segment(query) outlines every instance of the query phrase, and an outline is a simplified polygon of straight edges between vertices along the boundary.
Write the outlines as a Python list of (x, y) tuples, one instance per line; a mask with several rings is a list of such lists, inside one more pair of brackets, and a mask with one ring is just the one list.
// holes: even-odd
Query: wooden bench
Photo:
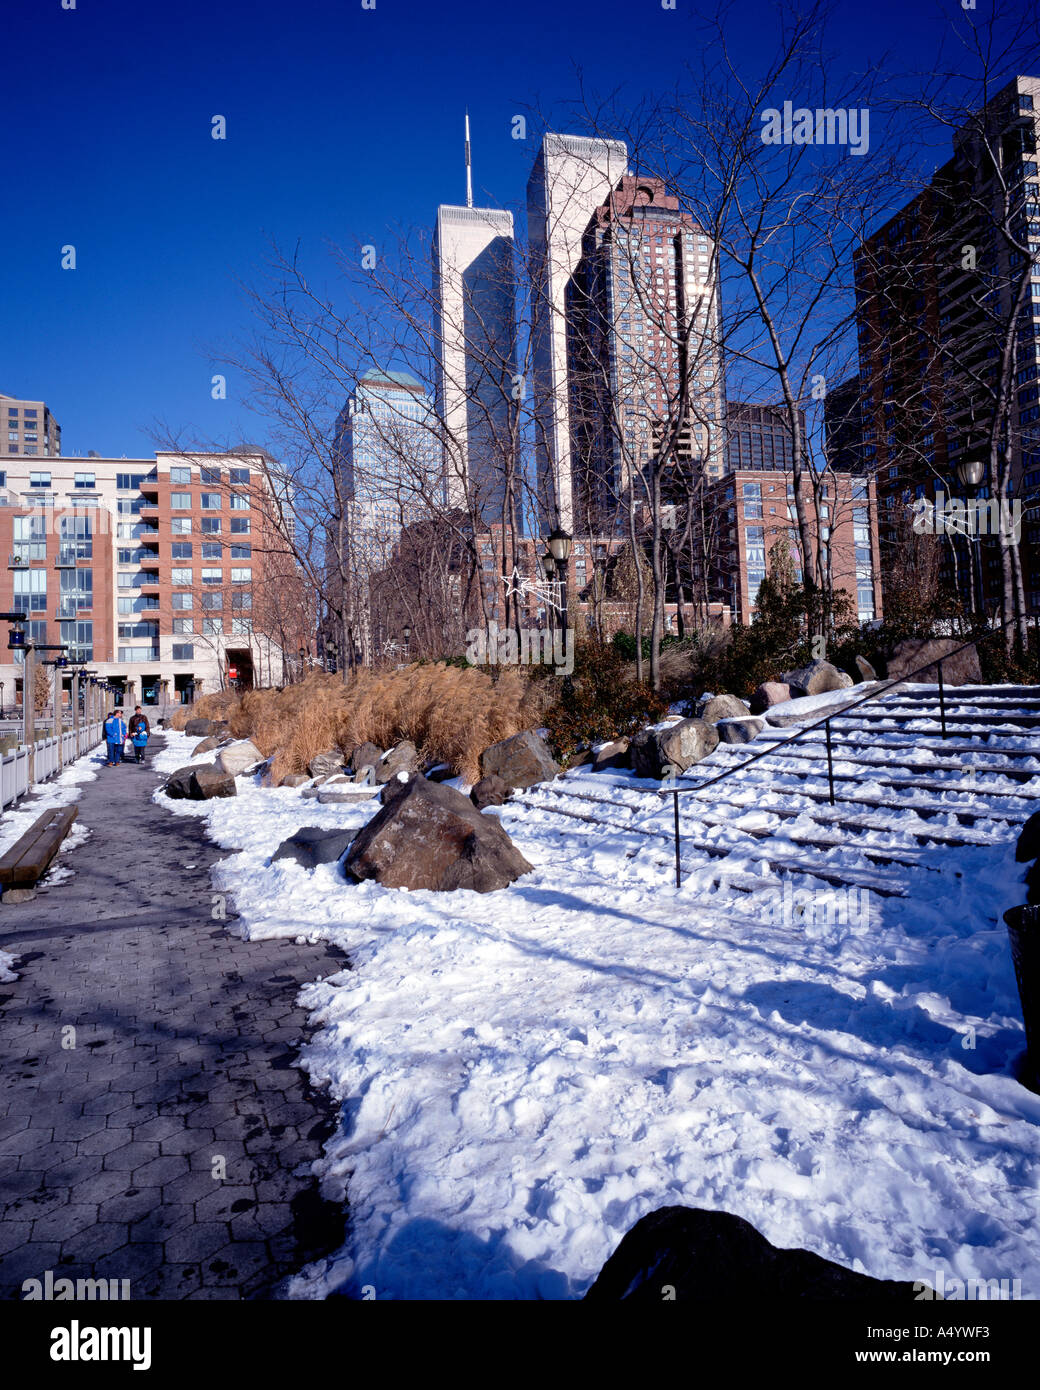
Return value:
[(0, 889), (33, 887), (44, 874), (59, 850), (77, 815), (76, 806), (53, 808), (41, 815), (19, 839), (0, 858)]

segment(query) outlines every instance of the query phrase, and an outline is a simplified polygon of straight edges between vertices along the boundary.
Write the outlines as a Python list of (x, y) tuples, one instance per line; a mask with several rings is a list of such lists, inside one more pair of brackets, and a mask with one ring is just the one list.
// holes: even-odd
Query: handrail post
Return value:
[(674, 821), (676, 887), (681, 888), (680, 840), (679, 801), (678, 788), (672, 791), (673, 799)]
[(828, 719), (825, 724), (826, 749), (827, 755), (829, 790), (829, 801), (832, 807), (835, 803), (832, 748), (831, 729), (830, 720)]
[(943, 673), (942, 670), (942, 657), (937, 662), (941, 731), (941, 738), (945, 740), (947, 736)]

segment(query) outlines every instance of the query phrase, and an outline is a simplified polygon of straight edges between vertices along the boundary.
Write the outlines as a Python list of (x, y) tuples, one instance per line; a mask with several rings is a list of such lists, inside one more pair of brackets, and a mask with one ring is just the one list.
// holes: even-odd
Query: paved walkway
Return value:
[(53, 1277), (130, 1279), (133, 1298), (243, 1298), (271, 1296), (282, 1277), (342, 1243), (343, 1211), (321, 1201), (314, 1179), (293, 1172), (317, 1157), (335, 1121), (330, 1107), (294, 1065), (307, 1016), (293, 1004), (299, 985), (344, 968), (345, 960), (334, 946), (303, 946), (282, 940), (246, 944), (214, 919), (209, 867), (219, 857), (195, 819), (172, 815), (149, 800), (158, 778), (147, 765), (105, 769), (80, 792), (78, 823), (89, 828), (91, 838), (56, 861), (76, 873), (23, 905), (0, 906), (0, 946), (17, 956), (18, 980), (0, 987), (0, 1298), (20, 1298), (23, 1279)]

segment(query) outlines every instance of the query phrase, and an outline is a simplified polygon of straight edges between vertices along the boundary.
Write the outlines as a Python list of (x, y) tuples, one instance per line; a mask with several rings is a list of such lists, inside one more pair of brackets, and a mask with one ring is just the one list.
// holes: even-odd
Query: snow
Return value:
[[(1014, 1078), (1025, 1040), (1001, 911), (1024, 897), (1006, 800), (977, 791), (973, 843), (954, 848), (914, 838), (924, 828), (963, 829), (952, 815), (920, 816), (937, 795), (908, 788), (899, 811), (838, 806), (878, 829), (810, 855), (860, 886), (845, 890), (796, 873), (782, 890), (768, 856), (806, 862), (808, 819), (778, 816), (771, 807), (810, 808), (805, 785), (757, 766), (722, 788), (682, 797), (684, 886), (674, 888), (670, 800), (648, 795), (633, 781), (580, 771), (494, 810), (535, 870), (498, 894), (405, 892), (345, 883), (336, 867), (267, 862), (278, 843), (304, 825), (361, 827), (379, 804), (325, 805), (239, 777), (237, 798), (199, 804), (156, 797), (174, 814), (198, 816), (228, 856), (215, 867), (215, 887), (233, 895), (241, 936), (330, 940), (346, 950), (353, 968), (306, 987), (300, 996), (317, 1028), (302, 1063), (342, 1104), (342, 1123), (315, 1167), (327, 1197), (350, 1202), (350, 1244), (295, 1278), (289, 1293), (303, 1299), (372, 1286), (378, 1298), (555, 1299), (579, 1297), (638, 1218), (668, 1203), (727, 1210), (746, 1218), (775, 1245), (805, 1249), (886, 1279), (1020, 1278), (1024, 1297), (1040, 1297), (1040, 1240), (1035, 1219), (1040, 1170), (1040, 1100)], [(192, 741), (173, 733), (155, 763), (167, 771), (185, 764)], [(881, 842), (910, 862), (879, 866), (863, 850)]]

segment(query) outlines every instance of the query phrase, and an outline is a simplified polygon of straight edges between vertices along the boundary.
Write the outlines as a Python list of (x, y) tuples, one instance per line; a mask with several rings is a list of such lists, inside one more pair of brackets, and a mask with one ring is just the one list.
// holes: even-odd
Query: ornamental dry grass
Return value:
[[(427, 764), (446, 763), (470, 782), (480, 777), (479, 756), (487, 746), (539, 722), (540, 700), (519, 669), (505, 669), (495, 680), (480, 670), (437, 663), (381, 672), (362, 671), (345, 684), (336, 676), (314, 673), (301, 683), (281, 690), (247, 692), (217, 717), (228, 717), (233, 735), (250, 738), (266, 757), (273, 755), (272, 779), (276, 781), (291, 773), (306, 772), (308, 763), (318, 754), (337, 747), (346, 756), (359, 744), (370, 741), (385, 750), (405, 738), (412, 741)], [(201, 698), (190, 714), (214, 717), (204, 706), (217, 695)]]

